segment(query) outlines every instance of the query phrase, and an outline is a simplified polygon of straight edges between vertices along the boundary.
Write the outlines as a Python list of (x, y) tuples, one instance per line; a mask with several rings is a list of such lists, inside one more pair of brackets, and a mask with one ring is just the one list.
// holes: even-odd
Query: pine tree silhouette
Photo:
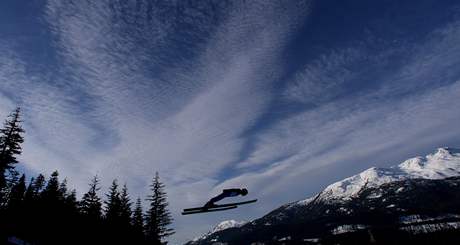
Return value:
[[(49, 178), (45, 187), (40, 196), (41, 197), (38, 201), (40, 209), (39, 218), (47, 225), (41, 226), (40, 237), (40, 241), (45, 244), (59, 244), (67, 228), (63, 225), (68, 222), (65, 211), (64, 201), (65, 197), (65, 193), (62, 189), (66, 189), (66, 183), (59, 183), (59, 173), (56, 171), (54, 171)], [(52, 229), (52, 232), (49, 230)]]
[(133, 214), (132, 224), (135, 229), (135, 230), (139, 231), (143, 233), (144, 229), (144, 220), (142, 206), (141, 202), (141, 198), (137, 198), (134, 211)]
[(106, 201), (104, 202), (105, 206), (105, 217), (103, 231), (105, 237), (107, 237), (107, 243), (112, 244), (121, 243), (123, 237), (127, 231), (120, 228), (121, 212), (121, 206), (120, 193), (119, 193), (117, 180), (115, 179), (109, 189), (109, 191), (106, 195)]
[(65, 198), (64, 203), (67, 208), (69, 212), (74, 213), (78, 212), (78, 203), (77, 198), (76, 191), (75, 189), (73, 190), (65, 196)]
[(54, 171), (49, 179), (45, 188), (42, 192), (41, 196), (44, 203), (45, 203), (49, 206), (50, 205), (56, 206), (59, 200), (62, 200), (60, 190), (59, 192), (59, 187), (60, 185), (58, 177), (59, 175), (57, 171)]
[(23, 174), (20, 178), (18, 182), (12, 187), (10, 193), (8, 197), (8, 203), (7, 207), (10, 212), (14, 212), (19, 209), (23, 204), (26, 188), (25, 179), (25, 175)]
[(37, 195), (35, 185), (35, 178), (31, 178), (24, 195), (24, 210), (23, 217), (26, 217), (21, 221), (20, 221), (23, 225), (22, 229), (24, 233), (24, 235), (30, 237), (34, 237), (34, 229), (33, 231), (34, 224), (33, 224), (35, 220), (38, 220), (37, 215), (38, 211), (37, 202)]
[(82, 232), (86, 235), (80, 239), (84, 239), (82, 244), (90, 243), (91, 244), (107, 244), (103, 240), (105, 234), (102, 221), (102, 203), (101, 199), (98, 195), (99, 189), (100, 191), (98, 175), (94, 176), (89, 185), (90, 187), (89, 191), (83, 195), (82, 199), (79, 206), (80, 208), (81, 218), (80, 220), (81, 224), (77, 228), (82, 228)]
[(31, 203), (34, 198), (35, 193), (34, 190), (34, 180), (36, 180), (32, 177), (26, 189), (24, 196), (24, 202), (29, 203), (30, 201)]
[(33, 191), (35, 196), (39, 196), (38, 195), (43, 189), (46, 183), (45, 178), (43, 174), (39, 174), (35, 179), (33, 183)]
[(136, 240), (135, 239), (135, 244), (144, 244), (145, 242), (144, 227), (144, 218), (141, 200), (141, 198), (137, 198), (135, 205), (135, 207), (133, 213), (132, 222), (133, 232), (133, 236)]
[(21, 145), (24, 141), (22, 134), (24, 131), (21, 125), (22, 121), (20, 119), (20, 108), (18, 107), (9, 117), (5, 122), (3, 127), (0, 131), (0, 203), (4, 203), (4, 199), (6, 191), (4, 190), (6, 186), (6, 170), (14, 171), (14, 166), (17, 162), (16, 155), (20, 154), (22, 150)]
[(109, 189), (109, 193), (105, 196), (107, 196), (107, 201), (104, 202), (106, 206), (105, 211), (105, 218), (107, 222), (108, 223), (112, 225), (113, 225), (119, 222), (120, 213), (121, 205), (120, 198), (120, 194), (118, 190), (118, 184), (116, 178), (112, 183), (111, 187)]
[(68, 194), (67, 183), (67, 179), (65, 179), (60, 183), (58, 191), (60, 200), (62, 202), (64, 202)]
[(122, 225), (123, 226), (127, 228), (130, 227), (131, 221), (132, 210), (131, 209), (131, 201), (128, 193), (128, 189), (126, 184), (124, 184), (120, 195), (120, 221)]
[(157, 171), (151, 185), (151, 194), (147, 200), (150, 202), (150, 207), (147, 213), (146, 218), (146, 237), (148, 242), (155, 244), (167, 244), (167, 242), (163, 239), (175, 233), (174, 232), (173, 229), (167, 227), (172, 223), (172, 218), (170, 213), (167, 209), (168, 204), (167, 199), (166, 193), (164, 190), (164, 184), (160, 182), (159, 175)]
[[(73, 237), (76, 231), (84, 231), (84, 228), (81, 227), (85, 225), (80, 219), (80, 214), (79, 214), (77, 198), (75, 189), (70, 192), (66, 194), (63, 202), (62, 211), (61, 211), (63, 219), (61, 219), (61, 223), (64, 228), (62, 234), (62, 240), (67, 241), (69, 240), (69, 237)], [(84, 244), (78, 240), (80, 239), (74, 239), (68, 244)]]
[(67, 210), (68, 215), (74, 218), (79, 218), (75, 216), (77, 216), (80, 214), (78, 205), (79, 205), (77, 198), (76, 190), (74, 189), (67, 195), (65, 200), (64, 203)]
[(0, 220), (6, 222), (7, 226), (6, 230), (15, 231), (21, 230), (21, 224), (24, 219), (24, 212), (23, 214), (24, 206), (24, 196), (26, 188), (25, 179), (25, 175), (22, 175), (16, 183), (12, 187), (10, 191), (8, 196), (6, 210), (5, 215), (1, 216)]
[(102, 216), (102, 205), (101, 200), (97, 192), (100, 190), (98, 175), (94, 176), (90, 184), (90, 188), (88, 192), (84, 194), (81, 202), (80, 203), (80, 209), (83, 215), (90, 219), (96, 220), (100, 220)]

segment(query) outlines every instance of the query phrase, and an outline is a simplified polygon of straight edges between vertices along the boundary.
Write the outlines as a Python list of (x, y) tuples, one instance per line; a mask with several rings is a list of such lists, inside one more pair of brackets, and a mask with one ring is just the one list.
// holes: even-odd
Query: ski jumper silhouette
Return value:
[(240, 189), (236, 188), (232, 189), (224, 189), (221, 194), (218, 195), (210, 199), (204, 206), (205, 208), (209, 208), (215, 206), (215, 203), (223, 199), (228, 197), (232, 197), (241, 195), (244, 196), (248, 194), (248, 190), (245, 188)]
[(250, 200), (238, 202), (219, 204), (215, 204), (224, 198), (231, 197), (240, 196), (245, 196), (248, 194), (248, 190), (244, 188), (241, 189), (235, 188), (233, 189), (223, 189), (222, 193), (210, 199), (204, 206), (198, 207), (187, 208), (182, 210), (182, 215), (186, 215), (204, 213), (220, 211), (228, 210), (237, 208), (239, 205), (243, 205), (257, 202), (257, 199)]

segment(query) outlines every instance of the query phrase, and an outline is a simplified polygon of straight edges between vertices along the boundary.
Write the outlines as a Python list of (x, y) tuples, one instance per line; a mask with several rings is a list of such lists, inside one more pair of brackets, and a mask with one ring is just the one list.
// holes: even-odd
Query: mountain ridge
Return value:
[(399, 180), (420, 178), (427, 179), (440, 179), (460, 175), (460, 150), (455, 148), (443, 147), (437, 149), (435, 153), (423, 157), (419, 156), (408, 159), (398, 165), (387, 168), (372, 167), (360, 173), (336, 182), (326, 187), (321, 193), (322, 194), (321, 198), (340, 199), (348, 200), (353, 195), (357, 193), (365, 186), (369, 187), (371, 186), (375, 187), (383, 184)]

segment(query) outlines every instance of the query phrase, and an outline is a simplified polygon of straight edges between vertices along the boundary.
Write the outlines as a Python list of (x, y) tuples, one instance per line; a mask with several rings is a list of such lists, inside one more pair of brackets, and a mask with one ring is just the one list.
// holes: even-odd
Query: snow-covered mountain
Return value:
[(358, 193), (363, 187), (376, 187), (386, 183), (408, 179), (415, 179), (419, 178), (428, 179), (442, 179), (460, 175), (460, 151), (455, 149), (451, 149), (447, 148), (439, 148), (435, 153), (427, 155), (426, 157), (417, 157), (409, 159), (396, 166), (388, 168), (380, 168), (372, 167), (358, 174), (332, 184), (325, 188), (320, 197), (324, 199), (348, 200)]
[(358, 174), (332, 184), (315, 196), (299, 201), (284, 205), (261, 218), (243, 225), (237, 225), (233, 222), (225, 222), (220, 224), (226, 229), (216, 229), (202, 237), (189, 243), (192, 244), (212, 244), (217, 241), (229, 244), (250, 244), (254, 242), (265, 244), (306, 244), (319, 242), (323, 244), (334, 243), (348, 243), (353, 244), (368, 243), (376, 240), (385, 243), (391, 243), (393, 238), (399, 241), (413, 242), (419, 239), (425, 241), (435, 237), (445, 238), (447, 243), (460, 240), (460, 150), (449, 148), (440, 148), (436, 151), (424, 157), (417, 157), (409, 159), (396, 166), (388, 168), (370, 168)]

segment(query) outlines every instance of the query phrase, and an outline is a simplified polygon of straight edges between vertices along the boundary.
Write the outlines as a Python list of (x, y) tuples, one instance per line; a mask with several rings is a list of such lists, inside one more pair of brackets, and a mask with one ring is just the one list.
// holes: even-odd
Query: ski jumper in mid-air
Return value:
[(248, 190), (245, 188), (240, 189), (236, 188), (232, 189), (224, 189), (221, 194), (210, 199), (204, 206), (205, 208), (207, 207), (211, 207), (215, 206), (215, 203), (223, 199), (228, 197), (232, 197), (242, 195), (240, 196), (245, 196), (248, 194)]
[(210, 199), (204, 206), (191, 208), (187, 208), (183, 210), (182, 215), (185, 215), (203, 213), (221, 211), (237, 208), (240, 204), (241, 205), (253, 203), (257, 201), (257, 199), (250, 200), (238, 202), (220, 204), (216, 204), (216, 202), (228, 197), (242, 196), (246, 196), (248, 194), (248, 190), (244, 188), (241, 189), (235, 188), (233, 189), (223, 189), (222, 193)]

